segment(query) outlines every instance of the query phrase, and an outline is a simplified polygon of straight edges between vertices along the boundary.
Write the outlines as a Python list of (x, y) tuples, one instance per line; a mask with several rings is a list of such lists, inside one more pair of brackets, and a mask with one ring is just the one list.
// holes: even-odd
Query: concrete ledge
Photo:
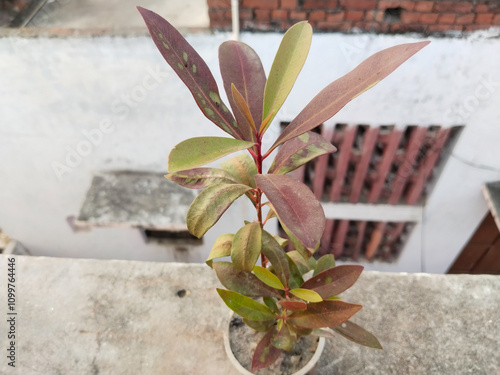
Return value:
[[(213, 272), (204, 265), (192, 264), (89, 260), (16, 256), (16, 368), (8, 367), (6, 358), (7, 338), (3, 333), (0, 340), (1, 350), (0, 373), (5, 374), (195, 374), (235, 374), (224, 354), (222, 334), (228, 319), (228, 311), (214, 291), (218, 283)], [(358, 346), (342, 338), (328, 340), (317, 374), (495, 374), (500, 372), (500, 276), (397, 274), (365, 272), (354, 288), (343, 295), (344, 300), (363, 304), (364, 308), (353, 320), (375, 333), (386, 350), (378, 351)], [(7, 332), (6, 272), (8, 256), (0, 255), (1, 332)]]

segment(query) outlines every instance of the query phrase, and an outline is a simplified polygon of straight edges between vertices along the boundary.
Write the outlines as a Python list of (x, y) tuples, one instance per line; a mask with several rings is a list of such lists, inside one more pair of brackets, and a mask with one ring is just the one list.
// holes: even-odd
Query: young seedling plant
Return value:
[[(332, 117), (350, 101), (382, 80), (429, 42), (403, 44), (386, 49), (374, 54), (349, 73), (328, 85), (308, 103), (277, 138), (269, 149), (263, 151), (263, 136), (288, 96), (306, 59), (312, 39), (312, 27), (306, 22), (298, 22), (285, 33), (267, 78), (259, 57), (251, 47), (239, 41), (226, 41), (219, 48), (220, 71), (231, 109), (221, 100), (215, 79), (203, 59), (171, 24), (151, 11), (138, 7), (154, 42), (164, 58), (188, 88), (203, 114), (231, 137), (198, 137), (185, 140), (171, 150), (168, 161), (168, 179), (186, 188), (203, 189), (191, 205), (187, 214), (187, 227), (193, 235), (200, 238), (215, 224), (234, 201), (245, 195), (256, 209), (256, 220), (245, 223), (236, 233), (223, 234), (217, 238), (206, 262), (214, 270), (224, 289), (216, 290), (227, 306), (240, 316), (248, 326), (265, 334), (257, 346), (252, 361), (252, 371), (267, 367), (276, 361), (282, 351), (290, 351), (301, 336), (312, 334), (324, 335), (328, 332), (335, 332), (359, 344), (374, 348), (382, 348), (375, 336), (349, 320), (363, 306), (342, 301), (339, 295), (355, 283), (364, 268), (358, 265), (335, 265), (334, 255), (325, 255), (316, 261), (312, 254), (318, 249), (325, 225), (325, 216), (321, 205), (307, 186), (286, 174), (318, 156), (334, 152), (336, 148), (324, 138), (310, 131)], [(276, 216), (296, 250), (285, 252), (287, 240), (271, 234), (264, 229), (266, 223)], [(246, 151), (222, 163), (220, 169), (202, 166), (237, 151)], [(267, 173), (263, 169), (263, 161), (280, 146)], [(212, 261), (221, 257), (230, 257), (231, 261)], [(304, 275), (312, 271), (312, 276), (305, 281)], [(255, 265), (260, 257), (261, 265)]]

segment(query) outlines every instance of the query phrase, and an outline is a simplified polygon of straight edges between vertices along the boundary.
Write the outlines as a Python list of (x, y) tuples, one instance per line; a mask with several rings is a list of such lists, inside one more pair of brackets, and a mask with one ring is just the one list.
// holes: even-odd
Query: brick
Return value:
[(271, 9), (277, 9), (278, 7), (278, 0), (243, 0), (242, 7), (250, 8)]
[(430, 12), (433, 10), (434, 2), (432, 1), (418, 1), (415, 3), (414, 10), (415, 11), (426, 13)]
[(486, 25), (464, 25), (463, 28), (463, 30), (467, 32), (471, 31), (482, 30), (486, 29), (489, 27)]
[(211, 24), (213, 20), (214, 21), (218, 21), (225, 20), (225, 18), (224, 13), (225, 15), (225, 10), (223, 9), (210, 9), (209, 12), (209, 17)]
[(226, 20), (222, 19), (218, 20), (214, 20), (210, 19), (210, 27), (215, 29), (222, 30), (229, 30), (232, 26), (231, 21)]
[(433, 32), (441, 32), (450, 30), (448, 25), (440, 24), (436, 24), (434, 25), (429, 25), (427, 30), (432, 33)]
[(496, 14), (493, 19), (492, 24), (495, 25), (500, 26), (500, 14)]
[(289, 29), (293, 24), (294, 23), (289, 20), (284, 20), (280, 22), (280, 30), (284, 31)]
[(288, 17), (288, 12), (287, 10), (277, 9), (272, 11), (271, 16), (272, 19), (277, 19), (281, 20), (289, 18)]
[(477, 4), (474, 9), (474, 12), (477, 13), (486, 13), (490, 11), (490, 7), (486, 4)]
[(375, 15), (375, 21), (378, 22), (382, 22), (384, 19), (384, 11), (377, 11)]
[(304, 11), (298, 11), (292, 10), (290, 13), (290, 19), (297, 20), (306, 20), (307, 18), (307, 13)]
[(316, 10), (310, 12), (308, 18), (309, 21), (322, 21), (325, 19), (326, 15), (325, 11), (323, 10)]
[(438, 24), (446, 25), (450, 25), (454, 23), (456, 18), (456, 15), (452, 13), (447, 13), (439, 15), (438, 20)]
[(347, 10), (366, 10), (375, 9), (377, 4), (377, 0), (341, 0), (341, 6), (345, 8)]
[(239, 15), (240, 19), (245, 20), (249, 20), (253, 19), (253, 12), (251, 9), (247, 9), (241, 8), (239, 10)]
[(211, 8), (230, 8), (231, 6), (231, 0), (208, 0), (208, 7)]
[(293, 10), (298, 8), (298, 0), (281, 0), (281, 8), (284, 9), (293, 9)]
[(304, 0), (302, 7), (302, 9), (318, 9), (337, 8), (338, 6), (338, 0)]
[(471, 24), (473, 23), (475, 14), (468, 14), (466, 15), (457, 16), (455, 23), (460, 25)]
[(378, 3), (378, 8), (384, 10), (388, 8), (393, 8), (400, 7), (408, 11), (409, 11), (413, 10), (415, 6), (415, 2), (408, 0), (395, 1), (389, 0), (380, 0)]
[(411, 12), (402, 12), (401, 17), (401, 22), (406, 24), (411, 23), (418, 23), (420, 19), (421, 15), (421, 13)]
[[(342, 22), (328, 21), (321, 21), (317, 23), (316, 28), (319, 30), (323, 30), (336, 31), (341, 30)], [(350, 25), (349, 23), (349, 27), (350, 29)]]
[(370, 22), (366, 22), (360, 21), (362, 22), (356, 22), (353, 24), (353, 28), (356, 28), (362, 31), (370, 31), (372, 23)]
[(483, 25), (491, 25), (494, 17), (494, 14), (492, 13), (481, 13), (483, 14), (478, 14), (476, 15), (474, 23), (476, 24)]
[(267, 9), (255, 9), (255, 18), (258, 20), (263, 20), (270, 19), (271, 11)]
[(437, 20), (439, 15), (434, 13), (425, 13), (420, 15), (419, 22), (426, 24), (432, 24), (436, 23)]
[(326, 17), (326, 21), (329, 22), (340, 22), (344, 20), (345, 14), (344, 12), (338, 12), (336, 13), (327, 14)]
[(345, 20), (350, 21), (360, 21), (364, 19), (364, 12), (362, 11), (346, 11), (345, 16)]
[(464, 13), (470, 13), (472, 10), (472, 6), (473, 8), (472, 2), (454, 2), (448, 1), (450, 2), (436, 2), (435, 6), (435, 10), (438, 12), (443, 12)]

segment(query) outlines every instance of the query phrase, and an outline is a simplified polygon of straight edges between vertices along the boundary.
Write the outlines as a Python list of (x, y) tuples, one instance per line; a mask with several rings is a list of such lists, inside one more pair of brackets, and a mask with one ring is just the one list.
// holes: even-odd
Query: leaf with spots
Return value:
[(225, 170), (213, 168), (194, 168), (187, 170), (182, 170), (165, 175), (165, 177), (181, 186), (192, 189), (202, 189), (211, 185), (219, 183), (233, 183), (237, 184), (241, 182), (237, 180)]
[(275, 327), (271, 327), (257, 345), (252, 359), (251, 370), (253, 373), (261, 369), (268, 367), (274, 363), (278, 359), (282, 352), (282, 350), (275, 347), (272, 343), (273, 336), (275, 335), (276, 329)]
[(383, 349), (383, 348), (378, 339), (374, 335), (358, 325), (348, 320), (340, 325), (335, 326), (331, 327), (332, 330), (344, 337), (358, 344), (369, 347), (377, 349)]
[(196, 137), (185, 140), (174, 147), (171, 151), (168, 158), (168, 168), (169, 172), (175, 172), (189, 169), (201, 166), (221, 158), (229, 154), (249, 148), (253, 146), (252, 142), (243, 141), (235, 139), (222, 137)]
[(300, 287), (313, 290), (316, 292), (324, 299), (336, 296), (348, 289), (357, 281), (364, 267), (359, 265), (341, 265), (326, 270), (319, 273), (308, 280)]
[[(236, 103), (233, 98), (231, 86), (233, 84), (244, 100), (248, 105), (252, 117), (258, 130), (262, 117), (263, 100), (266, 77), (260, 58), (252, 48), (242, 42), (236, 41), (225, 41), (219, 48), (219, 62), (221, 74), (226, 92), (232, 109), (239, 125), (245, 123), (242, 115), (238, 111)], [(245, 128), (246, 133), (250, 130)]]
[(340, 301), (334, 301), (326, 300), (318, 303), (309, 303), (306, 310), (296, 311), (289, 318), (289, 322), (299, 327), (312, 329), (328, 327), (339, 325), (351, 318), (356, 313), (363, 307), (360, 305), (352, 304)]
[(314, 128), (332, 117), (349, 102), (353, 99), (374, 86), (430, 42), (426, 41), (422, 42), (403, 44), (388, 48), (374, 54), (364, 61), (353, 70), (329, 85), (318, 94), (312, 100), (285, 129), (278, 138), (271, 148), (270, 151), (277, 147), (277, 146)]
[(279, 174), (286, 174), (296, 169), (311, 160), (321, 155), (334, 152), (338, 149), (320, 135), (313, 132), (307, 132), (286, 142), (279, 150), (270, 168), (268, 173)]
[(220, 166), (227, 172), (237, 181), (242, 184), (250, 186), (256, 188), (254, 178), (257, 173), (257, 168), (254, 162), (250, 156), (246, 153), (240, 153), (240, 154), (224, 162), (220, 163)]
[(257, 222), (253, 222), (244, 226), (239, 230), (237, 232), (234, 237), (231, 253), (231, 259), (234, 265), (239, 269), (247, 271), (252, 271), (261, 251), (261, 238), (262, 232), (261, 225)]
[(307, 249), (312, 252), (316, 249), (322, 236), (325, 224), (325, 217), (323, 209), (321, 205), (309, 188), (301, 182), (284, 175), (258, 175), (255, 176), (256, 185), (261, 188), (273, 206), (281, 223), (288, 228)]
[(222, 215), (236, 199), (251, 189), (249, 186), (238, 184), (218, 184), (207, 187), (199, 194), (192, 203), (187, 212), (187, 224), (189, 232), (200, 239), (219, 219)]
[(207, 118), (223, 130), (235, 138), (243, 140), (252, 140), (247, 132), (239, 128), (234, 118), (229, 110), (220, 98), (218, 87), (216, 82), (209, 68), (205, 62), (195, 50), (175, 28), (167, 21), (157, 14), (141, 7), (137, 7), (143, 18), (146, 24), (150, 34), (156, 46), (164, 58), (184, 83), (190, 91), (200, 109)]
[(243, 318), (255, 321), (267, 321), (275, 318), (275, 316), (268, 307), (250, 298), (236, 292), (220, 289), (217, 288), (217, 291), (227, 306)]

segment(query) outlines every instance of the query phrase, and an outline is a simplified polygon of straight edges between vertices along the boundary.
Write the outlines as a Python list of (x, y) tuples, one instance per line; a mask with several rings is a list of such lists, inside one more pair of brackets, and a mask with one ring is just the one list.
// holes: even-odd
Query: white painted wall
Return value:
[[(148, 37), (102, 37), (97, 38), (0, 38), (0, 227), (10, 236), (19, 240), (35, 255), (172, 261), (177, 260), (203, 261), (216, 235), (236, 229), (240, 224), (239, 213), (243, 212), (251, 219), (250, 207), (242, 201), (236, 203), (206, 237), (205, 246), (180, 259), (170, 250), (157, 245), (145, 244), (137, 230), (101, 228), (73, 234), (65, 218), (77, 213), (95, 171), (127, 169), (165, 172), (168, 151), (186, 137), (224, 134), (201, 115), (187, 90), (164, 62)], [(475, 35), (465, 39), (431, 39), (432, 43), (385, 80), (344, 108), (331, 122), (409, 125), (467, 125), (423, 212), (422, 222), (414, 230), (398, 262), (391, 264), (369, 263), (366, 268), (388, 271), (429, 272), (445, 272), (487, 211), (480, 189), (484, 182), (500, 179), (500, 70), (500, 40)], [(278, 134), (278, 122), (291, 120), (316, 93), (334, 79), (344, 74), (374, 52), (399, 43), (420, 40), (420, 37), (328, 34), (316, 34), (313, 39), (310, 55), (290, 97), (268, 133), (267, 141)], [(217, 48), (230, 34), (199, 34), (186, 37), (206, 60), (219, 83)], [(242, 34), (242, 40), (257, 49), (268, 72), (281, 38), (280, 34)], [(101, 137), (90, 149), (81, 146), (86, 136), (110, 121)], [(66, 160), (78, 147), (87, 154), (79, 160)], [(55, 173), (54, 163), (68, 164), (72, 164), (65, 172)]]

